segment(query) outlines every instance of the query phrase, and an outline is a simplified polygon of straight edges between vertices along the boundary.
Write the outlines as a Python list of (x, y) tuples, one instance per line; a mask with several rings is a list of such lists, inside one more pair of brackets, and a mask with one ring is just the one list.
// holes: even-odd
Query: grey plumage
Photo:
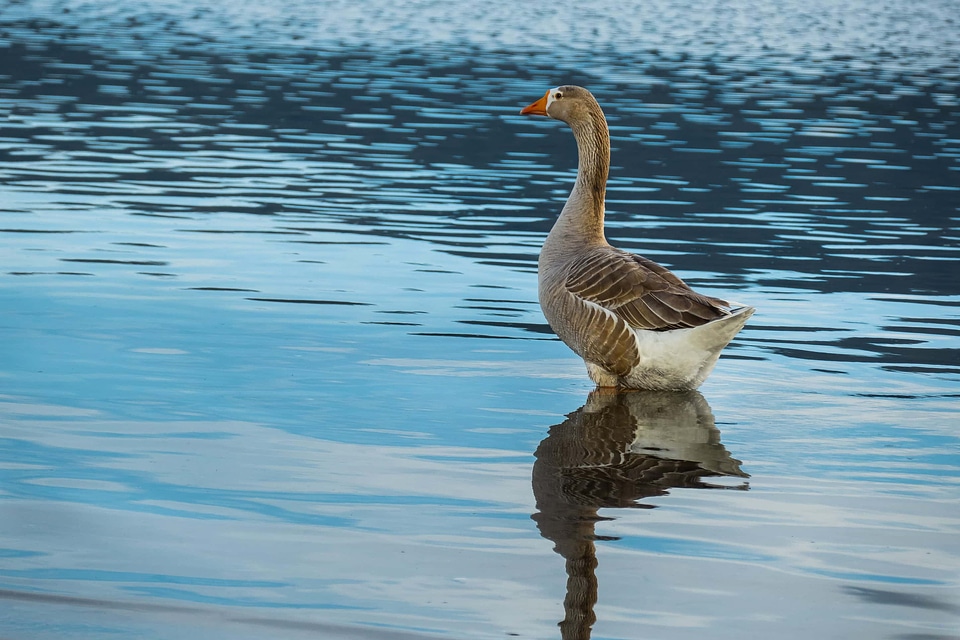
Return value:
[(724, 300), (698, 293), (669, 270), (651, 260), (613, 247), (606, 241), (604, 230), (604, 201), (610, 162), (609, 132), (603, 111), (591, 93), (581, 87), (567, 85), (550, 90), (542, 99), (526, 107), (521, 113), (544, 115), (567, 122), (576, 137), (578, 152), (578, 174), (570, 195), (541, 250), (539, 262), (539, 298), (545, 316), (558, 337), (585, 360), (590, 376), (600, 386), (654, 389), (693, 389), (700, 385), (712, 369), (721, 350), (733, 338), (753, 312), (753, 307), (736, 307)]

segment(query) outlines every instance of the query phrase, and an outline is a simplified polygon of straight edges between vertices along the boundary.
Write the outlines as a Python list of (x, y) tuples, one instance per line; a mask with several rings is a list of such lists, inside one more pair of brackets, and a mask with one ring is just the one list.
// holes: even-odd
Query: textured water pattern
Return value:
[[(956, 2), (618, 3), (274, 2), (24, 0), (0, 7), (0, 623), (3, 638), (703, 638), (956, 640), (960, 633), (960, 9)], [(549, 332), (536, 303), (536, 255), (576, 173), (573, 137), (560, 123), (517, 115), (518, 109), (560, 83), (585, 84), (600, 98), (610, 121), (614, 148), (607, 217), (610, 240), (670, 266), (700, 290), (754, 305), (759, 310), (698, 394), (592, 395), (581, 363)]]

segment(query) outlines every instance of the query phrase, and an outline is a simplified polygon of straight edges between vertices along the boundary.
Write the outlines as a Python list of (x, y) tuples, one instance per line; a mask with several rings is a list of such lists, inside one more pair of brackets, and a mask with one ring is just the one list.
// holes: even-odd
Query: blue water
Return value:
[[(955, 640), (960, 634), (960, 50), (956, 2), (829, 3), (549, 3), (234, 2), (27, 0), (0, 6), (0, 432), (0, 636), (20, 638), (703, 638)], [(581, 361), (553, 337), (536, 304), (536, 254), (576, 175), (573, 136), (558, 122), (518, 116), (520, 108), (560, 83), (581, 83), (598, 96), (610, 121), (614, 147), (607, 218), (610, 241), (668, 265), (699, 290), (759, 308), (698, 394), (593, 395)]]

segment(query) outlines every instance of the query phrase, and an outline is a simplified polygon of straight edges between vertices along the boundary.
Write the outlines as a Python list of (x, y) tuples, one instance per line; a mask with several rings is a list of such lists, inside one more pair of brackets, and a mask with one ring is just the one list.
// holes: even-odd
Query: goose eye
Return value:
[(563, 96), (563, 94), (559, 91), (554, 94), (554, 99), (561, 99)]

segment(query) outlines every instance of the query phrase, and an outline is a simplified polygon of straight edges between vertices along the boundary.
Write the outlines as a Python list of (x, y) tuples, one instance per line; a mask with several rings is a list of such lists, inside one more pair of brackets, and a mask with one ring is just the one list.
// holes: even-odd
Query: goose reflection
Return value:
[(588, 640), (596, 618), (593, 609), (597, 600), (596, 555), (594, 540), (606, 538), (595, 535), (595, 522), (612, 519), (598, 515), (599, 508), (652, 508), (656, 506), (636, 502), (644, 498), (667, 494), (670, 487), (747, 489), (747, 482), (731, 487), (706, 483), (705, 478), (721, 476), (748, 478), (721, 443), (709, 404), (699, 392), (617, 392), (598, 390), (591, 393), (583, 407), (568, 415), (566, 421), (552, 427), (536, 451), (532, 482), (538, 512), (533, 515), (541, 535), (555, 543), (554, 550), (566, 559), (567, 585), (564, 620), (559, 623), (562, 640)]

